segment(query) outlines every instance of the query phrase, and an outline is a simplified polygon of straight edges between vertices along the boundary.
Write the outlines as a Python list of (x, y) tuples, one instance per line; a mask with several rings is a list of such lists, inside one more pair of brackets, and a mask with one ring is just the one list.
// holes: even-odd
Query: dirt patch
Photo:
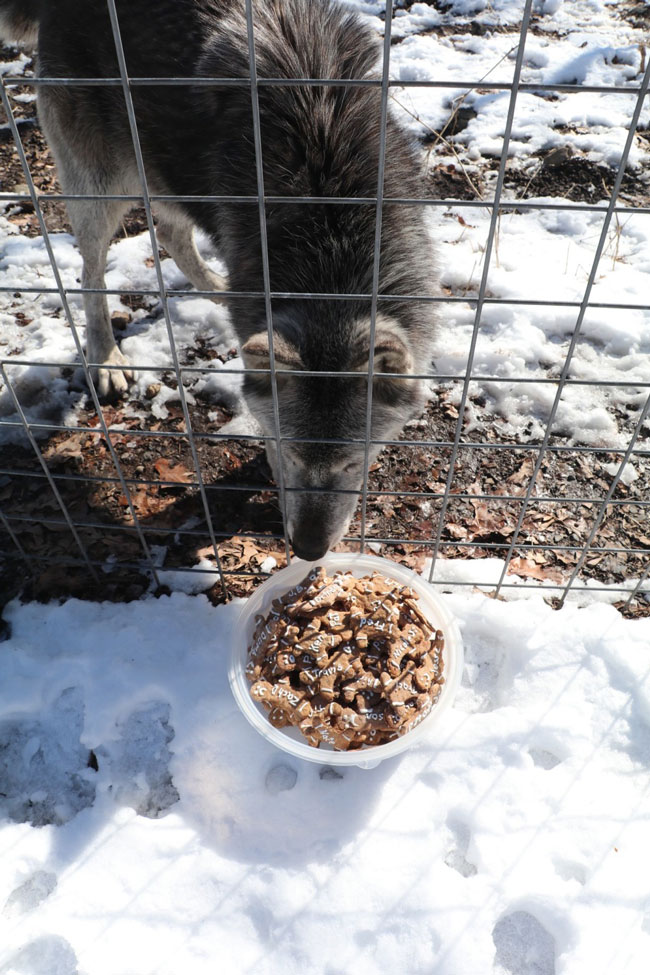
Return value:
[[(534, 197), (558, 197), (573, 201), (595, 204), (610, 199), (617, 171), (605, 165), (593, 162), (582, 156), (569, 154), (561, 148), (533, 157), (536, 161), (535, 165), (528, 164), (525, 170), (513, 159), (506, 168), (505, 187), (516, 195), (519, 200)], [(623, 177), (619, 197), (622, 202), (637, 206), (648, 206), (650, 202), (650, 187), (647, 174), (628, 170)], [(498, 169), (498, 161), (492, 169)]]
[(467, 174), (455, 164), (441, 163), (432, 166), (427, 173), (427, 187), (430, 197), (445, 200), (467, 200), (482, 199), (483, 181), (479, 182), (478, 187), (474, 178), (468, 179)]
[[(169, 404), (169, 418), (152, 422), (142, 402), (105, 409), (106, 422), (121, 429), (111, 434), (111, 443), (129, 488), (132, 507), (128, 504), (106, 441), (91, 410), (79, 416), (84, 432), (61, 431), (42, 444), (43, 455), (89, 559), (104, 567), (99, 585), (90, 582), (80, 551), (34, 453), (28, 447), (10, 446), (0, 449), (0, 502), (6, 518), (27, 556), (35, 560), (36, 575), (25, 591), (32, 596), (76, 595), (85, 598), (133, 598), (151, 585), (148, 574), (138, 571), (144, 560), (142, 541), (132, 514), (147, 542), (169, 568), (186, 567), (206, 558), (216, 565), (180, 405)], [(229, 419), (227, 411), (199, 401), (190, 411), (208, 506), (224, 567), (236, 574), (228, 576), (230, 596), (250, 593), (261, 580), (260, 566), (269, 555), (283, 565), (284, 549), (278, 497), (260, 444), (240, 441), (212, 441), (209, 437)], [(420, 420), (405, 431), (402, 444), (386, 448), (371, 469), (366, 528), (369, 541), (378, 553), (421, 570), (436, 538), (451, 451), (448, 446), (433, 447), (417, 441), (453, 441), (458, 413), (441, 389)], [(604, 451), (593, 455), (569, 450), (547, 453), (515, 547), (513, 567), (517, 576), (562, 586), (575, 566), (613, 477), (605, 466), (616, 464), (618, 455)], [(534, 449), (502, 449), (506, 439), (494, 421), (486, 433), (468, 432), (458, 455), (439, 553), (446, 558), (504, 557), (511, 543), (536, 456)], [(619, 485), (590, 551), (583, 574), (605, 586), (618, 586), (644, 572), (650, 550), (645, 508), (638, 505), (650, 495), (650, 460), (635, 457), (636, 481)], [(359, 512), (342, 547), (358, 551)], [(216, 603), (225, 598), (219, 584), (209, 594)], [(561, 447), (566, 441), (556, 436), (552, 445)], [(471, 445), (493, 442), (495, 447)]]
[[(596, 204), (610, 199), (617, 173), (615, 169), (560, 148), (532, 155), (523, 166), (517, 158), (508, 161), (504, 178), (504, 197), (510, 202), (513, 198), (522, 200), (544, 197)], [(427, 191), (431, 198), (465, 200), (482, 200), (490, 196), (489, 181), (499, 169), (499, 159), (484, 160), (478, 165), (474, 162), (470, 168), (465, 168), (461, 162), (436, 161), (432, 152), (427, 173)], [(629, 170), (624, 173), (618, 200), (631, 206), (650, 207), (650, 177), (646, 172)], [(436, 136), (426, 136), (425, 145), (435, 143)]]
[(619, 0), (614, 9), (617, 15), (620, 19), (634, 27), (642, 29), (647, 29), (650, 23), (650, 7), (645, 3), (634, 0)]

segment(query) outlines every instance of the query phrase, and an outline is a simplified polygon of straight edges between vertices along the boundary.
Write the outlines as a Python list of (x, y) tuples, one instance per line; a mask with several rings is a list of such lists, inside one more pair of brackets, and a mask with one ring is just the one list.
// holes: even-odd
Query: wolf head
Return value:
[[(276, 371), (281, 435), (283, 439), (279, 452), (276, 441), (267, 441), (267, 457), (277, 482), (281, 464), (286, 494), (287, 531), (296, 555), (308, 561), (318, 560), (343, 536), (355, 510), (365, 473), (365, 452), (370, 346), (370, 320), (365, 317), (352, 322), (344, 337), (320, 332), (320, 343), (309, 346), (309, 330), (297, 332), (289, 321), (274, 316), (273, 348)], [(374, 348), (371, 441), (392, 439), (423, 404), (423, 390), (419, 380), (406, 378), (415, 372), (415, 358), (405, 330), (394, 319), (377, 314)], [(266, 436), (276, 437), (270, 374), (246, 374), (245, 395)], [(241, 348), (245, 364), (248, 369), (270, 369), (269, 338), (266, 330), (252, 335)], [(310, 371), (358, 372), (360, 376), (311, 376)], [(371, 464), (382, 447), (371, 442), (368, 460)]]

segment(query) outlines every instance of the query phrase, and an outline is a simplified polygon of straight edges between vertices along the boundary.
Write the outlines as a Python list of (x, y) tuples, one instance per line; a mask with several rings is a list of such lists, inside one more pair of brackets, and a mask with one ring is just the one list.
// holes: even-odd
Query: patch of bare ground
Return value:
[[(453, 4), (440, 0), (396, 0), (393, 10), (409, 10), (418, 2), (436, 9), (443, 17), (438, 24), (425, 27), (418, 31), (418, 36), (456, 36), (461, 37), (465, 35), (480, 36), (496, 34), (512, 34), (513, 44), (517, 43), (521, 27), (521, 21), (503, 24), (496, 13), (491, 16), (489, 8), (481, 11), (481, 19), (461, 20), (457, 14), (453, 14)], [(566, 32), (558, 31), (548, 17), (543, 17), (533, 14), (530, 19), (528, 30), (530, 34), (542, 34), (546, 37), (553, 36), (558, 37), (565, 36)], [(404, 38), (393, 37), (393, 44), (399, 44)], [(384, 14), (380, 14), (381, 19), (385, 19)]]
[[(523, 163), (514, 157), (507, 162), (504, 179), (504, 202), (544, 197), (596, 204), (610, 198), (617, 174), (614, 168), (591, 160), (567, 146), (532, 154)], [(489, 200), (491, 195), (490, 186), (499, 167), (499, 159), (484, 159), (467, 168), (459, 155), (458, 161), (450, 161), (449, 156), (438, 161), (432, 153), (427, 170), (427, 195), (440, 199), (459, 200)], [(619, 202), (635, 207), (650, 207), (650, 174), (643, 170), (627, 170), (623, 176), (619, 196)], [(426, 136), (425, 145), (436, 142), (436, 136)], [(647, 138), (643, 132), (640, 137)]]
[(638, 0), (619, 0), (613, 7), (614, 12), (620, 19), (636, 28), (643, 29), (648, 29), (650, 22), (650, 8), (647, 3), (641, 2)]
[[(83, 432), (61, 430), (41, 444), (43, 456), (87, 555), (99, 568), (100, 584), (91, 582), (78, 546), (34, 453), (27, 445), (0, 448), (0, 504), (8, 525), (31, 562), (34, 575), (28, 582), (7, 536), (3, 547), (17, 573), (7, 576), (10, 592), (23, 584), (26, 595), (45, 599), (69, 594), (84, 598), (129, 599), (145, 591), (151, 584), (143, 566), (142, 535), (167, 568), (190, 566), (203, 557), (216, 564), (180, 407), (170, 403), (168, 419), (152, 422), (143, 402), (105, 408), (106, 422), (120, 428), (109, 436), (131, 496), (127, 500), (106, 441), (91, 410), (79, 417)], [(233, 440), (219, 441), (210, 438), (229, 417), (226, 411), (199, 401), (190, 410), (201, 471), (219, 555), (226, 570), (230, 595), (245, 595), (261, 582), (260, 565), (270, 555), (282, 566), (284, 551), (278, 496), (259, 443)], [(371, 467), (366, 528), (368, 540), (379, 554), (421, 569), (436, 537), (458, 413), (441, 389), (420, 419), (406, 430), (401, 444), (387, 447)], [(609, 487), (619, 455), (607, 451), (588, 453), (568, 449), (547, 451), (515, 545), (511, 574), (561, 587), (576, 566)], [(507, 441), (494, 418), (483, 433), (471, 431), (463, 438), (453, 476), (439, 554), (446, 558), (505, 557), (513, 538), (537, 454), (534, 447)], [(650, 494), (650, 461), (647, 455), (633, 457), (636, 480), (619, 484), (591, 546), (581, 574), (603, 586), (620, 586), (644, 572), (650, 551), (645, 502)], [(357, 551), (361, 520), (357, 514), (343, 548)], [(209, 594), (216, 603), (225, 597), (217, 583)], [(555, 437), (552, 447), (567, 447), (566, 439)], [(639, 613), (650, 606), (642, 602), (634, 610)]]
[[(510, 161), (506, 169), (505, 188), (518, 199), (528, 199), (532, 197), (556, 197), (574, 201), (594, 204), (610, 199), (617, 174), (616, 170), (604, 164), (595, 162), (582, 155), (572, 153), (568, 147), (559, 147), (533, 156), (523, 169), (515, 160)], [(619, 194), (620, 202), (639, 207), (647, 207), (650, 203), (650, 180), (646, 172), (629, 170), (624, 173)], [(493, 171), (497, 168), (498, 162), (494, 161)]]

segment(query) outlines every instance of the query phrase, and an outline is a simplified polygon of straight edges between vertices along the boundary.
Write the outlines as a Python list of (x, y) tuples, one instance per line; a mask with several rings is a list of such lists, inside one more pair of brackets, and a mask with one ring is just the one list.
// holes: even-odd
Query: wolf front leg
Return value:
[(108, 248), (112, 234), (125, 208), (119, 201), (71, 201), (68, 205), (69, 215), (83, 261), (82, 283), (84, 308), (86, 319), (86, 355), (99, 396), (105, 398), (124, 394), (133, 375), (128, 361), (118, 348), (113, 333), (106, 295), (100, 292), (105, 288), (105, 267)]
[(213, 271), (199, 254), (193, 235), (193, 225), (180, 208), (169, 205), (162, 206), (158, 205), (156, 209), (157, 215), (156, 231), (159, 242), (168, 252), (178, 267), (197, 291), (214, 293), (210, 296), (217, 304), (224, 303), (228, 300), (219, 294), (228, 289), (228, 282), (225, 277)]

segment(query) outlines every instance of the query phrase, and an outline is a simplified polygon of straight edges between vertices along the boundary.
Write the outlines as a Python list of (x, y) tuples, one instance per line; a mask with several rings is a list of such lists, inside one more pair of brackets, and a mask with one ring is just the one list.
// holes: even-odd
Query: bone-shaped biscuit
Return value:
[(430, 654), (426, 654), (420, 662), (420, 664), (415, 671), (414, 680), (419, 691), (425, 692), (429, 690), (435, 681), (437, 673), (434, 659)]
[(259, 680), (251, 686), (250, 692), (253, 699), (273, 708), (278, 707), (291, 714), (295, 711), (299, 713), (304, 717), (311, 713), (311, 705), (305, 691), (293, 688), (286, 678), (273, 684), (264, 680)]
[(304, 580), (296, 586), (289, 590), (281, 597), (280, 601), (283, 606), (288, 606), (304, 599), (309, 598), (323, 586), (326, 576), (325, 567), (319, 566), (311, 570)]
[(406, 668), (399, 674), (397, 678), (391, 678), (389, 674), (383, 673), (381, 677), (384, 692), (392, 707), (398, 709), (404, 706), (407, 702), (417, 696), (418, 690), (414, 685), (413, 674), (415, 667), (414, 662), (409, 662)]
[(333, 650), (341, 644), (342, 640), (340, 634), (331, 634), (321, 630), (312, 637), (301, 641), (296, 645), (295, 652), (308, 655), (314, 658), (318, 666), (325, 666)]
[(249, 653), (251, 658), (257, 660), (261, 659), (278, 640), (281, 633), (285, 627), (284, 618), (281, 616), (277, 617), (269, 618), (257, 632), (256, 636), (252, 642)]
[(391, 677), (397, 678), (402, 670), (402, 663), (405, 657), (412, 652), (412, 646), (401, 636), (391, 644), (389, 654), (386, 663), (386, 668)]
[(311, 666), (301, 669), (299, 679), (302, 684), (322, 685), (324, 679), (332, 686), (339, 681), (354, 677), (362, 667), (361, 661), (341, 651), (337, 651), (327, 659), (323, 667)]
[(347, 702), (352, 702), (360, 692), (369, 690), (373, 692), (380, 690), (382, 686), (380, 679), (367, 671), (363, 671), (353, 680), (347, 681), (342, 684), (341, 690), (343, 698)]
[[(275, 654), (273, 660), (273, 665), (276, 671), (282, 673), (287, 673), (296, 670), (297, 664), (296, 656), (291, 651), (279, 649)], [(282, 644), (281, 640), (280, 647)]]
[(310, 615), (315, 612), (331, 607), (340, 599), (346, 597), (347, 591), (341, 587), (338, 583), (331, 582), (321, 588), (308, 599), (304, 599), (300, 602), (289, 605), (286, 611), (293, 617), (304, 615)]

